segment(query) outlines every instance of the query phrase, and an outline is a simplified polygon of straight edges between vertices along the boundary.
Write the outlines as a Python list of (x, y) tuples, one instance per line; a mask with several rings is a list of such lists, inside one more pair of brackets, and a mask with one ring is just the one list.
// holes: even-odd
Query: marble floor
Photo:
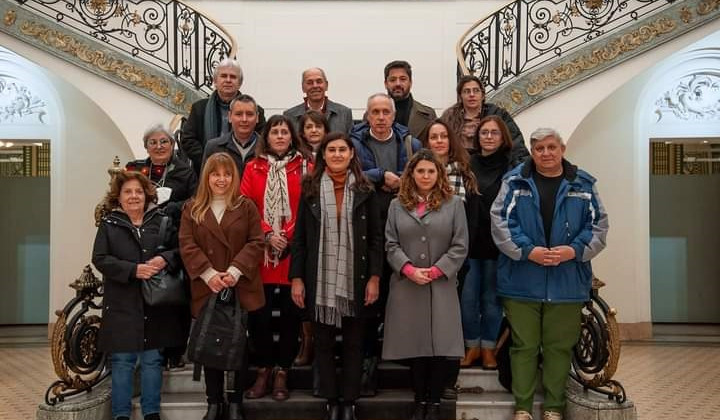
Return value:
[[(673, 341), (657, 339), (652, 341), (623, 343), (620, 363), (616, 377), (626, 388), (629, 399), (636, 403), (639, 420), (720, 419), (720, 344), (711, 340), (698, 341), (691, 338)], [(0, 420), (25, 420), (34, 419), (37, 404), (42, 401), (46, 388), (54, 379), (47, 341), (43, 339), (3, 339), (0, 333)]]

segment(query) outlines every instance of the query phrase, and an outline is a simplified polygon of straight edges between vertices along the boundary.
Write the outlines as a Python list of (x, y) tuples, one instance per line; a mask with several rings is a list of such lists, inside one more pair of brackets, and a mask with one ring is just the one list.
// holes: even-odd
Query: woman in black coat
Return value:
[(145, 420), (159, 420), (163, 364), (162, 348), (181, 345), (184, 339), (182, 328), (176, 320), (180, 307), (148, 307), (143, 301), (140, 284), (165, 268), (172, 272), (180, 268), (177, 247), (158, 253), (157, 248), (161, 245), (178, 242), (159, 237), (160, 224), (164, 215), (155, 205), (156, 197), (154, 188), (146, 177), (138, 172), (120, 172), (111, 183), (111, 188), (106, 197), (106, 202), (113, 210), (102, 219), (94, 243), (92, 262), (104, 277), (104, 290), (102, 320), (99, 336), (99, 349), (111, 353), (112, 375), (112, 418), (130, 420), (135, 364), (140, 359), (141, 381), (141, 405)]
[[(319, 375), (320, 394), (328, 400), (327, 420), (355, 420), (355, 401), (360, 395), (362, 367), (362, 344), (366, 318), (377, 314), (376, 302), (379, 294), (379, 279), (382, 269), (383, 226), (379, 206), (376, 202), (371, 183), (364, 177), (352, 142), (346, 134), (337, 132), (326, 135), (318, 150), (314, 172), (303, 180), (302, 193), (291, 252), (290, 277), (292, 281), (291, 296), (296, 305), (307, 310), (315, 333), (315, 361)], [(337, 328), (342, 331), (342, 384), (338, 393), (333, 352)], [(339, 397), (344, 402), (339, 406)]]

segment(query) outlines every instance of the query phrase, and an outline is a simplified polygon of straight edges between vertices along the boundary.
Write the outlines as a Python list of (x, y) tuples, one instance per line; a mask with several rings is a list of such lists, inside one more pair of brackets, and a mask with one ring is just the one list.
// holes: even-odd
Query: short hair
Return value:
[(460, 96), (461, 98), (461, 92), (465, 84), (472, 82), (477, 82), (482, 92), (484, 97), (486, 93), (484, 84), (481, 79), (476, 76), (472, 75), (464, 75), (459, 78), (456, 86), (456, 90), (458, 101), (459, 102), (461, 101)]
[(327, 82), (327, 78), (325, 73), (324, 70), (318, 67), (312, 67), (303, 71), (301, 75), (301, 86), (304, 82), (304, 78), (306, 73), (312, 70), (318, 70), (321, 74), (325, 82)]
[(410, 80), (412, 80), (412, 68), (410, 64), (406, 61), (402, 60), (394, 60), (387, 64), (384, 69), (384, 78), (386, 81), (389, 76), (390, 70), (398, 68), (403, 69), (407, 74)]
[(299, 137), (292, 121), (288, 116), (277, 114), (270, 117), (265, 124), (261, 136), (260, 135), (256, 142), (255, 151), (256, 156), (267, 155), (270, 150), (269, 141), (268, 143), (269, 134), (272, 128), (279, 125), (284, 124), (288, 127), (291, 137), (290, 150), (294, 149), (306, 159), (311, 159), (312, 157), (311, 149), (306, 143), (303, 138)]
[(112, 179), (110, 183), (110, 188), (105, 197), (104, 201), (111, 209), (114, 208), (120, 207), (119, 199), (122, 187), (126, 182), (133, 180), (138, 180), (144, 192), (145, 196), (144, 210), (147, 210), (150, 203), (157, 203), (157, 196), (155, 188), (150, 180), (143, 173), (136, 171), (120, 171)]
[(530, 137), (530, 141), (531, 147), (535, 143), (548, 137), (554, 137), (561, 145), (565, 144), (561, 136), (558, 131), (552, 128), (539, 128), (532, 132)]
[(232, 99), (229, 106), (229, 110), (231, 113), (234, 106), (237, 102), (249, 103), (252, 103), (255, 109), (255, 112), (258, 113), (258, 107), (256, 102), (252, 96), (245, 94), (241, 94)]
[(374, 99), (380, 97), (384, 98), (388, 100), (391, 106), (393, 113), (397, 112), (396, 111), (395, 102), (387, 93), (383, 93), (379, 92), (371, 95), (368, 98), (366, 106), (366, 112), (370, 112), (370, 102)]
[(170, 132), (163, 124), (158, 123), (151, 126), (147, 129), (145, 131), (142, 138), (144, 147), (147, 149), (147, 143), (150, 136), (156, 133), (163, 133), (173, 144), (175, 141), (174, 136)]
[(473, 145), (477, 150), (481, 150), (480, 141), (480, 135), (481, 127), (490, 121), (495, 122), (498, 126), (501, 133), (501, 144), (498, 150), (505, 151), (510, 151), (513, 147), (512, 137), (507, 125), (501, 117), (497, 115), (487, 115), (480, 120), (477, 126), (476, 135), (473, 140), (475, 144)]
[(213, 80), (215, 80), (218, 74), (219, 68), (231, 68), (235, 71), (238, 76), (239, 84), (242, 85), (243, 81), (243, 73), (242, 69), (237, 60), (228, 57), (220, 61), (213, 71)]

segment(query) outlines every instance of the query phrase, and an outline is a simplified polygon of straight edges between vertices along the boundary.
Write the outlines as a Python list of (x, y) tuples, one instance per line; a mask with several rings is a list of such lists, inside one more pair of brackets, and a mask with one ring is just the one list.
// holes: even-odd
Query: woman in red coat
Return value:
[[(245, 394), (247, 399), (262, 398), (271, 387), (273, 400), (283, 400), (288, 399), (287, 374), (296, 353), (299, 322), (299, 314), (292, 302), (288, 277), (289, 263), (289, 244), (292, 240), (301, 192), (301, 181), (304, 174), (312, 170), (311, 155), (307, 147), (297, 135), (290, 120), (286, 116), (277, 115), (270, 118), (264, 128), (262, 136), (257, 141), (255, 158), (246, 164), (240, 188), (241, 193), (255, 202), (261, 217), (261, 225), (266, 241), (264, 257), (260, 262), (260, 272), (264, 287), (266, 302), (264, 307), (249, 314), (250, 333), (256, 347), (258, 371), (255, 383)], [(273, 345), (273, 334), (271, 323), (273, 305), (280, 308), (280, 321), (279, 342), (277, 346)], [(272, 378), (273, 367), (279, 367)], [(278, 304), (272, 305), (276, 298)]]

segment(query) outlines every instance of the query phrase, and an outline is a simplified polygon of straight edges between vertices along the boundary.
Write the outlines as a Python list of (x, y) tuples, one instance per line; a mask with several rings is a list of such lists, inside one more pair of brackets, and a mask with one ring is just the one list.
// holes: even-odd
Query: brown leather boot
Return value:
[(461, 361), (460, 364), (461, 367), (468, 367), (472, 366), (475, 361), (481, 358), (482, 355), (480, 347), (470, 347), (466, 349), (465, 356)]
[(312, 364), (313, 356), (313, 335), (312, 322), (307, 321), (302, 323), (301, 342), (299, 351), (293, 363), (297, 366), (304, 366)]
[(497, 369), (497, 362), (495, 354), (495, 348), (481, 348), (482, 360), (482, 365), (483, 369), (492, 370)]
[(244, 396), (248, 399), (256, 399), (264, 397), (267, 393), (270, 386), (270, 382), (272, 371), (272, 369), (267, 367), (263, 368), (258, 368), (256, 380), (252, 387), (245, 392)]
[(276, 371), (273, 382), (272, 394), (272, 398), (277, 401), (283, 401), (289, 399), (289, 391), (287, 385), (287, 370), (281, 369), (281, 368)]

